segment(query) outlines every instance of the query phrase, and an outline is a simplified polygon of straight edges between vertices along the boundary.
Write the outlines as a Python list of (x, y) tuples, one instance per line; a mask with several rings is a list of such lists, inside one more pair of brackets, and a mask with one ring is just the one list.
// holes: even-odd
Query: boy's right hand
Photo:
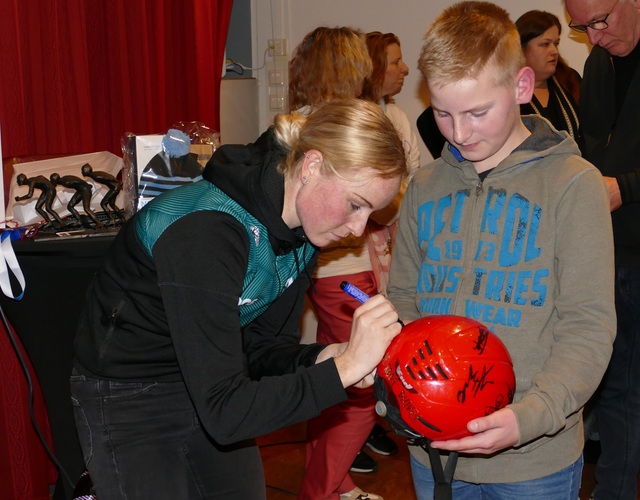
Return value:
[(373, 382), (372, 374), (381, 360), (394, 337), (400, 333), (402, 327), (398, 321), (398, 315), (393, 306), (384, 296), (379, 294), (372, 297), (359, 307), (354, 312), (350, 339), (343, 353), (334, 359), (344, 388), (356, 384), (360, 387), (369, 387)]
[(505, 407), (489, 415), (471, 420), (467, 425), (467, 429), (474, 434), (456, 440), (434, 441), (430, 444), (433, 448), (460, 452), (460, 453), (489, 455), (516, 445), (520, 439), (520, 434), (516, 415), (510, 407)]

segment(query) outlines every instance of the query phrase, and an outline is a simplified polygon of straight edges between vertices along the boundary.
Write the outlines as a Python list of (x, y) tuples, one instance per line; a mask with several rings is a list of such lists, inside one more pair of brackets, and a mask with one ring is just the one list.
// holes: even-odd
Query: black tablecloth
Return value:
[[(84, 463), (76, 431), (70, 397), (69, 381), (72, 365), (72, 344), (77, 321), (83, 305), (87, 287), (116, 234), (80, 238), (57, 238), (46, 240), (25, 240), (13, 242), (13, 247), (24, 275), (26, 284), (24, 297), (18, 302), (0, 293), (0, 303), (30, 357), (41, 387), (48, 413), (54, 447), (59, 462), (72, 479), (77, 480), (84, 469)], [(74, 486), (64, 481), (64, 475), (60, 474), (54, 496), (54, 500), (71, 499)]]

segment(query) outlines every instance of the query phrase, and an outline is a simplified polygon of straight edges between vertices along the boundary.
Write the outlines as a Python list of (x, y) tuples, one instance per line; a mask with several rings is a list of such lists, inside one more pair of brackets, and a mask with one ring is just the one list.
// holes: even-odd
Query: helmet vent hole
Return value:
[(425, 340), (424, 343), (425, 346), (429, 355), (433, 354), (432, 349), (431, 349), (429, 344), (427, 340)]
[(438, 362), (435, 366), (437, 370), (443, 378), (447, 379), (449, 378), (446, 373)]
[(422, 424), (436, 432), (441, 433), (442, 431), (441, 429), (429, 422), (420, 416), (417, 417), (417, 418)]

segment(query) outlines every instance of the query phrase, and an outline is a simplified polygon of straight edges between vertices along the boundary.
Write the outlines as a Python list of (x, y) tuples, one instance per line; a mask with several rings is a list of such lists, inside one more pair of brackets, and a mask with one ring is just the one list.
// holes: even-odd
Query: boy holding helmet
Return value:
[[(490, 2), (461, 2), (446, 9), (427, 31), (419, 64), (429, 89), (436, 121), (447, 142), (442, 157), (416, 174), (405, 195), (392, 260), (389, 297), (405, 323), (430, 314), (455, 314), (479, 320), (498, 335), (510, 351), (516, 375), (515, 402), (485, 417), (472, 419), (467, 425), (472, 436), (431, 443), (445, 455), (449, 452), (460, 453), (452, 485), (454, 498), (577, 498), (581, 478), (583, 438), (581, 409), (596, 388), (608, 363), (615, 333), (615, 312), (613, 302), (613, 247), (606, 189), (599, 171), (580, 157), (576, 142), (537, 116), (520, 117), (519, 106), (531, 99), (535, 81), (533, 70), (525, 65), (517, 29), (505, 11)], [(427, 453), (412, 446), (412, 469), (418, 500), (432, 498), (434, 482)]]

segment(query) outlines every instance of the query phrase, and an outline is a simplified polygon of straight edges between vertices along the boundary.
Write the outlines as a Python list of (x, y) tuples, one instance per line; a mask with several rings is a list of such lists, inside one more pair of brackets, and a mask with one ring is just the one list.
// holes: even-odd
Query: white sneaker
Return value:
[(350, 492), (346, 493), (340, 494), (340, 500), (384, 500), (382, 496), (371, 493), (367, 493), (357, 487)]

